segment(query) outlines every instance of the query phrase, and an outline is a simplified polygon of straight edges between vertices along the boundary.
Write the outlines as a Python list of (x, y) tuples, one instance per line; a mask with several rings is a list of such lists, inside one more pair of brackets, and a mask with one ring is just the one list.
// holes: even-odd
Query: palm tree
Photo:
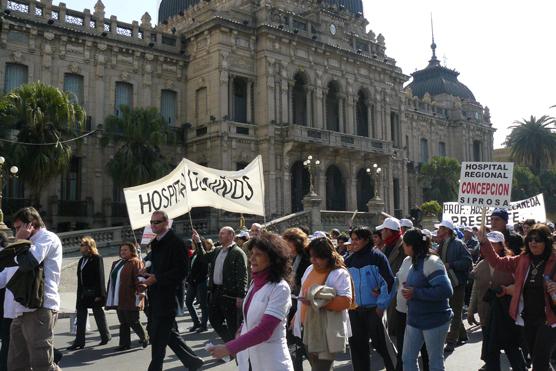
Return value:
[(111, 115), (105, 121), (105, 134), (102, 140), (103, 146), (111, 142), (121, 145), (113, 157), (107, 164), (107, 168), (113, 180), (118, 186), (125, 187), (139, 185), (159, 178), (169, 172), (170, 168), (161, 153), (160, 146), (169, 141), (167, 126), (159, 112), (154, 108), (138, 108), (133, 110), (126, 106), (121, 106), (121, 117)]
[(15, 163), (20, 165), (19, 177), (30, 187), (33, 201), (38, 205), (41, 193), (45, 186), (53, 179), (66, 172), (72, 157), (72, 149), (70, 145), (62, 142), (75, 137), (83, 127), (85, 112), (82, 107), (74, 103), (69, 95), (59, 89), (39, 82), (23, 85), (1, 98), (0, 103), (0, 131), (5, 133), (10, 129), (17, 129), (17, 143), (8, 144), (3, 147), (10, 155)]
[(512, 158), (517, 162), (532, 169), (535, 175), (539, 176), (542, 170), (549, 169), (551, 164), (556, 163), (556, 135), (555, 128), (551, 127), (556, 121), (553, 117), (544, 115), (537, 119), (535, 116), (519, 121), (515, 121), (513, 126), (511, 126), (512, 132), (507, 136), (505, 145), (510, 148)]

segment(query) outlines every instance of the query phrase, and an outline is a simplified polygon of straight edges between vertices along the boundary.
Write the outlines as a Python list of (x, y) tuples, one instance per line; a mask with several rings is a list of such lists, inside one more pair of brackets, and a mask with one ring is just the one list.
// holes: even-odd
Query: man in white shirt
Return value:
[(43, 303), (40, 308), (28, 308), (18, 303), (14, 304), (16, 317), (12, 323), (10, 331), (10, 346), (8, 354), (8, 364), (10, 370), (39, 370), (43, 371), (60, 370), (54, 362), (53, 331), (60, 305), (59, 287), (62, 261), (62, 245), (60, 239), (53, 233), (47, 230), (38, 211), (32, 207), (27, 207), (18, 211), (14, 216), (13, 226), (16, 230), (16, 239), (31, 240), (31, 248), (25, 253), (20, 255), (15, 258), (20, 271), (30, 271), (42, 264), (44, 268), (44, 292)]

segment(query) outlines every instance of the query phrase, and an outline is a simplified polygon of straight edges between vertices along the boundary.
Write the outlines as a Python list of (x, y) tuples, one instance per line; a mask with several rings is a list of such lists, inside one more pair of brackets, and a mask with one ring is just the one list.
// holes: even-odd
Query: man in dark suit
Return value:
[(227, 342), (233, 339), (240, 324), (241, 312), (240, 306), (247, 290), (247, 258), (243, 250), (234, 243), (235, 232), (233, 228), (229, 227), (223, 227), (219, 233), (219, 239), (221, 246), (207, 253), (209, 262), (211, 262), (209, 274), (209, 289), (211, 293), (211, 297), (209, 305), (209, 318), (211, 325), (222, 339)]
[(203, 360), (197, 356), (179, 335), (177, 324), (175, 319), (178, 307), (178, 299), (177, 294), (187, 274), (188, 261), (185, 244), (169, 227), (167, 214), (161, 210), (152, 214), (150, 223), (156, 238), (151, 241), (150, 246), (151, 250), (149, 259), (151, 264), (147, 271), (143, 274), (147, 279), (139, 286), (147, 289), (149, 304), (147, 312), (149, 334), (152, 346), (152, 359), (147, 371), (161, 371), (167, 344), (188, 370), (198, 370), (203, 364)]

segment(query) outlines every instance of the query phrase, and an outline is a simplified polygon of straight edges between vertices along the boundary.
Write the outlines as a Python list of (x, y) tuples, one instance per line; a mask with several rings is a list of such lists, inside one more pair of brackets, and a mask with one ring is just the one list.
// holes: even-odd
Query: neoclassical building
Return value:
[[(440, 65), (434, 53), (427, 67), (412, 74), (412, 82), (404, 88), (409, 79), (386, 52), (385, 37), (368, 29), (361, 0), (211, 0), (162, 0), (156, 26), (147, 12), (140, 21), (127, 24), (106, 15), (101, 0), (91, 10), (78, 11), (52, 4), (52, 0), (0, 0), (0, 84), (6, 92), (28, 81), (40, 80), (72, 92), (88, 112), (87, 129), (96, 129), (109, 114), (118, 114), (120, 105), (157, 107), (171, 128), (181, 135), (182, 143), (165, 149), (165, 155), (175, 163), (183, 156), (209, 167), (231, 170), (240, 169), (261, 153), (264, 161), (267, 220), (302, 210), (302, 200), (309, 188), (309, 175), (302, 162), (310, 155), (321, 161), (315, 175), (315, 186), (325, 210), (365, 210), (376, 186), (365, 170), (376, 163), (384, 170), (379, 192), (385, 202), (385, 211), (400, 216), (422, 201), (423, 192), (417, 180), (419, 165), (440, 154), (463, 161), (492, 159), (493, 131), (488, 111), (458, 79), (458, 73)], [(62, 229), (107, 226), (126, 222), (121, 190), (114, 186), (104, 167), (115, 148), (99, 146), (100, 132), (77, 149), (68, 174), (52, 184), (43, 197), (43, 205), (50, 222)], [(11, 184), (5, 191), (13, 208), (28, 195), (21, 185)], [(199, 210), (199, 217), (208, 217), (211, 230), (231, 215), (217, 211)]]

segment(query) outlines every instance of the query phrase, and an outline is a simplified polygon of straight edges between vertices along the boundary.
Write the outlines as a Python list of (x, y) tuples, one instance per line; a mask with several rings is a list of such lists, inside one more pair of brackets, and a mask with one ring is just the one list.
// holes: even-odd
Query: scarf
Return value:
[(402, 235), (401, 231), (396, 231), (392, 230), (393, 234), (384, 240), (384, 245), (387, 246), (393, 246), (396, 244), (397, 240), (401, 238), (402, 236)]

